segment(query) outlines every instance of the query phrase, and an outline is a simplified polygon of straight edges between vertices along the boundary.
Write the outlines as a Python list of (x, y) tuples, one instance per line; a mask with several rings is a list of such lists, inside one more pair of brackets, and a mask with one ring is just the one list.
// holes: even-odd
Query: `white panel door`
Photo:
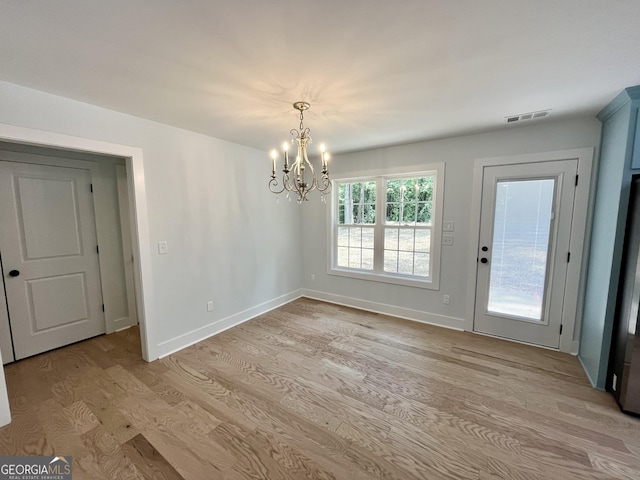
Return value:
[(484, 167), (480, 229), (480, 243), (478, 247), (478, 267), (474, 324), (475, 331), (543, 346), (558, 348), (559, 344), (572, 221), (578, 159), (499, 166)]
[(105, 332), (94, 213), (91, 192), (91, 175), (90, 170), (0, 161), (0, 247), (11, 329), (16, 360), (101, 334)]

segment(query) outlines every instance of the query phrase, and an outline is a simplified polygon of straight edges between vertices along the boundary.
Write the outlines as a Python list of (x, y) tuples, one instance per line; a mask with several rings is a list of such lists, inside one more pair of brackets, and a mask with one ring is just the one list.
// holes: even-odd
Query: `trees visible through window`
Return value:
[(436, 187), (438, 183), (438, 170), (411, 175), (368, 178), (335, 182), (333, 226), (332, 259), (331, 269), (365, 273), (387, 277), (405, 278), (429, 283), (434, 277), (434, 250), (439, 251), (439, 243), (434, 232), (436, 205)]

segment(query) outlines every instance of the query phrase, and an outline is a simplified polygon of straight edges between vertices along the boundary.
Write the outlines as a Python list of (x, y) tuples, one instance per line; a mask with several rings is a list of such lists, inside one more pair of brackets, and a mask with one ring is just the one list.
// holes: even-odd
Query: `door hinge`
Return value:
[(569, 251), (567, 254), (567, 263), (571, 262), (570, 261), (570, 257), (571, 253)]
[(105, 312), (105, 307), (103, 303), (102, 306), (102, 311)]
[(578, 186), (579, 176), (580, 175), (576, 175), (575, 178), (575, 186)]
[(93, 193), (93, 185), (91, 182), (90, 187), (90, 192)]
[(563, 330), (563, 326), (561, 323), (560, 328), (560, 335), (562, 335)]
[(100, 246), (96, 245), (96, 251), (98, 255), (99, 253), (99, 247)]

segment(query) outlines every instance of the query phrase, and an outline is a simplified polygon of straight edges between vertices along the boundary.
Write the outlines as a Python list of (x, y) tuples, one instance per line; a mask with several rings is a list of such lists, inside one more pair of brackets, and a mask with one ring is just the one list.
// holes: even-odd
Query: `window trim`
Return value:
[[(444, 186), (445, 166), (444, 162), (427, 164), (409, 168), (368, 172), (362, 174), (352, 173), (341, 176), (333, 176), (332, 185), (331, 208), (327, 209), (328, 213), (327, 244), (327, 274), (364, 280), (395, 284), (439, 291), (442, 238)], [(435, 175), (434, 185), (435, 193), (433, 198), (432, 215), (431, 236), (432, 240), (430, 255), (430, 277), (421, 281), (418, 277), (399, 274), (393, 274), (376, 271), (367, 271), (336, 266), (337, 256), (338, 200), (338, 183), (343, 183), (369, 181), (376, 181), (376, 221), (374, 229), (374, 250), (383, 249), (385, 223), (383, 223), (386, 203), (386, 195), (379, 195), (379, 186), (387, 180), (397, 178), (415, 178)]]

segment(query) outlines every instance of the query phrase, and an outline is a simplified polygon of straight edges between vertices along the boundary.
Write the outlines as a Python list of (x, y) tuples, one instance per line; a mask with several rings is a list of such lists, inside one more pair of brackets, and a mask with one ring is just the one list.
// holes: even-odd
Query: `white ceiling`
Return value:
[(505, 116), (552, 108), (549, 119), (595, 113), (624, 88), (640, 83), (640, 0), (302, 0), (294, 1), (272, 0), (0, 0), (0, 79), (266, 150), (279, 145), (299, 122), (291, 103), (303, 99), (312, 105), (304, 119), (318, 145), (323, 139), (334, 153), (461, 134), (503, 127)]

